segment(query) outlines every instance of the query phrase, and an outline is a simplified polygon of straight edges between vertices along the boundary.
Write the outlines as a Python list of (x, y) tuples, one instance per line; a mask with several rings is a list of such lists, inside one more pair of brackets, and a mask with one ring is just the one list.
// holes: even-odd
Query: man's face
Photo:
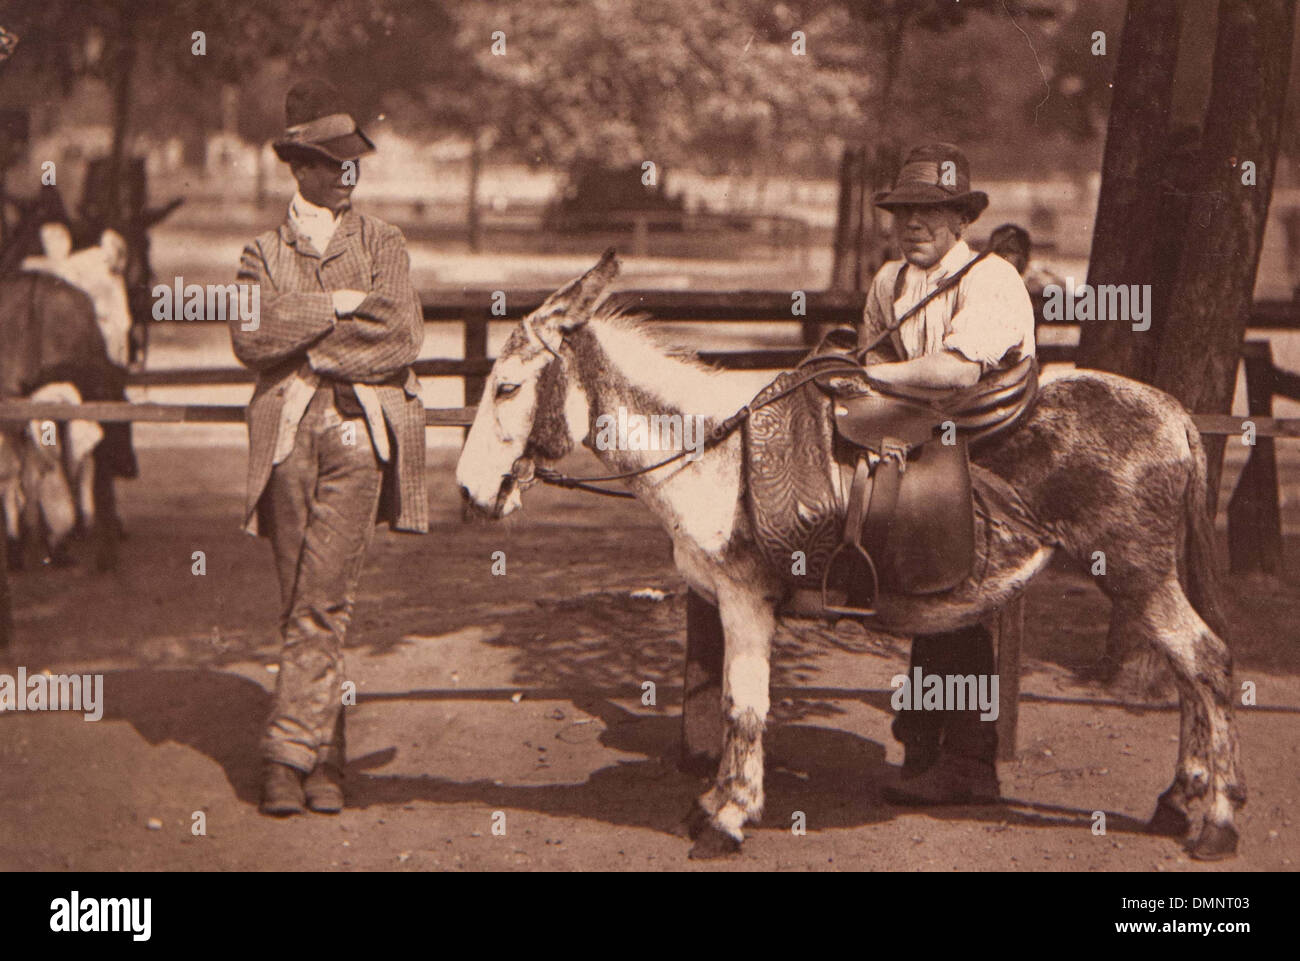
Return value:
[(944, 205), (903, 205), (893, 208), (893, 226), (894, 238), (908, 262), (924, 269), (931, 267), (947, 253), (960, 237), (965, 221), (964, 213), (956, 208)]
[(337, 212), (347, 203), (359, 179), (361, 163), (359, 159), (343, 162), (337, 161), (323, 155), (316, 155), (293, 160), (290, 166), (303, 198), (313, 204)]

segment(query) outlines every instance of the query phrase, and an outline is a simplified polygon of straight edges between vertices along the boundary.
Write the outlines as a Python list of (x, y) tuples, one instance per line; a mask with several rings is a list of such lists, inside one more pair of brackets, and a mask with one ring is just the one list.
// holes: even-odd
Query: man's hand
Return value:
[(353, 313), (361, 303), (368, 296), (366, 292), (354, 289), (342, 289), (332, 292), (332, 300), (335, 313), (341, 317)]

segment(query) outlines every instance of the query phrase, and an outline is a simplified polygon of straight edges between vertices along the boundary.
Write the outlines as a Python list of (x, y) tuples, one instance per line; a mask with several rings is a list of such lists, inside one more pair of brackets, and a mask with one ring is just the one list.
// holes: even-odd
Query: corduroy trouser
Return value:
[(264, 757), (306, 772), (332, 759), (334, 729), (342, 708), (344, 673), (343, 649), (361, 569), (374, 532), (383, 474), (363, 419), (344, 419), (336, 409), (333, 390), (327, 385), (317, 390), (299, 424), (292, 453), (273, 469), (259, 506), (259, 525), (271, 541), (280, 586), (282, 651), (275, 698), (263, 746)]

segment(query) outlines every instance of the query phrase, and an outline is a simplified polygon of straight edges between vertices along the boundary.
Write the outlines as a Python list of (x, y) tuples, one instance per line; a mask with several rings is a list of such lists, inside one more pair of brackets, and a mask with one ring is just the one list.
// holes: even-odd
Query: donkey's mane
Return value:
[(632, 383), (668, 404), (685, 411), (719, 417), (729, 416), (752, 397), (758, 388), (750, 383), (753, 378), (740, 377), (699, 360), (694, 353), (668, 341), (648, 324), (649, 316), (607, 298), (595, 308), (589, 322), (590, 329), (613, 365)]

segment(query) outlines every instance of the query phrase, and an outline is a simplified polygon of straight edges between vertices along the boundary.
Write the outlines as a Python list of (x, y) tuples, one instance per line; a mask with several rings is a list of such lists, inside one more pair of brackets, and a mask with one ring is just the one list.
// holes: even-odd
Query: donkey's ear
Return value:
[(604, 252), (597, 264), (581, 276), (550, 295), (535, 314), (535, 319), (557, 330), (569, 331), (587, 322), (600, 298), (619, 271), (620, 265), (612, 246)]

